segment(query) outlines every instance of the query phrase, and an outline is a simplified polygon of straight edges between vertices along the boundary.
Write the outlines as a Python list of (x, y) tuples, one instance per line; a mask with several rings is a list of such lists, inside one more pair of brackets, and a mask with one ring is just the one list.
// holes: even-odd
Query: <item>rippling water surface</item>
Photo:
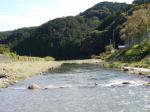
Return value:
[[(16, 84), (8, 88), (4, 89), (0, 89), (0, 112), (150, 112), (150, 88), (142, 85), (149, 79), (146, 79), (138, 76), (130, 75), (118, 71), (112, 70), (103, 69), (97, 66), (91, 65), (69, 65), (71, 64), (63, 66), (59, 69), (52, 72), (46, 75), (41, 75), (30, 78)], [(49, 89), (44, 89), (31, 91), (26, 89), (28, 85), (33, 84), (31, 83), (35, 83), (39, 85), (43, 88), (47, 88)], [(121, 83), (125, 81), (129, 81), (132, 83), (129, 85), (122, 85)]]

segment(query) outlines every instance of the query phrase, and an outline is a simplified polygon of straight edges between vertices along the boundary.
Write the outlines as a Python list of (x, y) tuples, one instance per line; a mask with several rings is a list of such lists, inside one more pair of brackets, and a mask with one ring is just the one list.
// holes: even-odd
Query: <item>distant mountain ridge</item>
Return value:
[(130, 6), (125, 3), (110, 2), (103, 2), (99, 3), (83, 12), (84, 13), (80, 13), (80, 16), (82, 16), (86, 18), (93, 18), (95, 17), (100, 19), (101, 20), (102, 20), (107, 17), (113, 14), (114, 13), (118, 13), (122, 11), (124, 11), (129, 7), (127, 6)]
[(133, 4), (134, 3), (141, 4), (143, 3), (147, 3), (150, 2), (150, 0), (134, 0)]

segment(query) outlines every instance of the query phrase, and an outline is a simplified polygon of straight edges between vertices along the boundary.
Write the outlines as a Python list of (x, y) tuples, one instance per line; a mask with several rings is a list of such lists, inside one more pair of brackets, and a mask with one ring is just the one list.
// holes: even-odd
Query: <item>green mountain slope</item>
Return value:
[(109, 56), (107, 60), (116, 62), (120, 62), (122, 66), (125, 63), (130, 65), (131, 66), (142, 67), (146, 68), (150, 68), (150, 29), (150, 3), (146, 3), (148, 4), (137, 5), (139, 6), (134, 6), (132, 10), (133, 10), (132, 15), (128, 16), (126, 22), (124, 22), (123, 26), (120, 31), (120, 35), (121, 37), (125, 42), (128, 46), (128, 48), (124, 49), (118, 50), (115, 52), (109, 55)]
[(141, 4), (150, 2), (150, 0), (134, 0), (134, 2), (132, 3), (137, 4)]
[(124, 3), (120, 3), (114, 2), (116, 3), (110, 2), (102, 2), (97, 4), (91, 8), (88, 9), (84, 12), (79, 15), (82, 16), (86, 18), (98, 18), (103, 21), (104, 19), (105, 18), (113, 14), (119, 13), (128, 9), (129, 5), (128, 5)]

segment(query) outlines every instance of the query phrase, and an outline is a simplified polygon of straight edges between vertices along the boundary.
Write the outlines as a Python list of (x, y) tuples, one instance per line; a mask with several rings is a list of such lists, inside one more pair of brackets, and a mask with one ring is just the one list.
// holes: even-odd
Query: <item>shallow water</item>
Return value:
[[(128, 74), (113, 70), (103, 69), (97, 66), (91, 65), (74, 65), (68, 64), (70, 65), (65, 65), (59, 69), (52, 72), (46, 75), (41, 75), (30, 78), (16, 84), (8, 88), (4, 89), (0, 89), (0, 112), (150, 112), (150, 88), (143, 85), (148, 79), (133, 75), (128, 75)], [(49, 89), (34, 90), (34, 91), (26, 89), (28, 85), (33, 84), (31, 83), (35, 83), (39, 85), (43, 88), (47, 88)], [(132, 83), (129, 85), (124, 85), (120, 84), (124, 81), (129, 81)]]

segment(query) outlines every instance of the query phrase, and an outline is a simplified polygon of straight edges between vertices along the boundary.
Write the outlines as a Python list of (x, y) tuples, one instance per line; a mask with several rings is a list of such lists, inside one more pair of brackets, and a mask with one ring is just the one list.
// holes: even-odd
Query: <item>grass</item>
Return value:
[(43, 58), (39, 57), (23, 56), (20, 56), (12, 52), (8, 52), (4, 53), (4, 54), (14, 61), (54, 61), (55, 59), (53, 57), (47, 56)]
[(2, 74), (4, 70), (7, 74), (8, 78), (4, 81), (1, 81), (0, 79), (0, 87), (7, 87), (9, 85), (21, 80), (28, 78), (28, 77), (48, 71), (50, 69), (56, 68), (60, 66), (62, 64), (58, 62), (56, 62), (54, 58), (49, 56), (43, 58), (39, 57), (22, 56), (20, 56), (10, 51), (8, 47), (3, 45), (1, 45), (0, 48), (0, 53), (8, 57), (8, 61), (9, 59), (12, 60), (7, 63), (0, 63), (0, 74)]
[(9, 48), (5, 45), (0, 45), (0, 54), (3, 54), (7, 52), (7, 53), (10, 52)]
[(42, 57), (43, 58), (39, 57), (35, 57), (27, 56), (22, 56), (18, 55), (15, 53), (10, 51), (9, 47), (5, 45), (0, 45), (0, 54), (3, 54), (10, 58), (12, 61), (54, 61), (55, 59), (54, 58), (50, 56)]

